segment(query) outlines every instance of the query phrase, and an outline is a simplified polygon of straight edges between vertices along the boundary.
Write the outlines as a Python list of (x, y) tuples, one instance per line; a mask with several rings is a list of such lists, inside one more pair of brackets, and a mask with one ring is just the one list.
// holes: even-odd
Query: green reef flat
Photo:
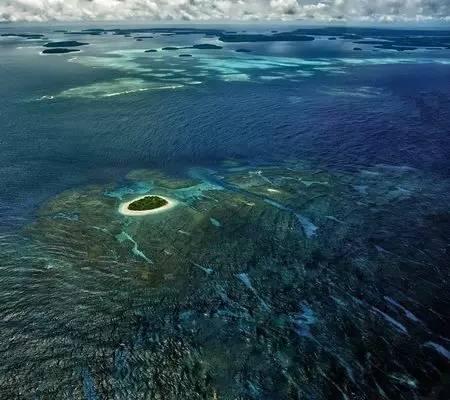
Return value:
[(164, 199), (158, 196), (147, 196), (129, 204), (128, 209), (134, 211), (141, 211), (152, 210), (157, 209), (164, 206), (168, 204), (168, 202)]
[[(28, 361), (37, 375), (45, 370), (55, 382), (82, 394), (87, 384), (99, 398), (110, 398), (119, 388), (131, 385), (134, 392), (143, 394), (150, 385), (152, 393), (166, 399), (196, 398), (245, 399), (250, 387), (273, 398), (290, 398), (290, 393), (314, 393), (318, 399), (333, 398), (341, 390), (327, 383), (331, 380), (358, 396), (378, 396), (379, 390), (394, 399), (398, 389), (379, 377), (393, 375), (402, 364), (401, 379), (419, 379), (424, 391), (433, 380), (421, 373), (422, 362), (446, 363), (435, 342), (428, 337), (429, 303), (440, 315), (447, 311), (434, 300), (446, 295), (437, 280), (448, 278), (445, 232), (450, 231), (445, 195), (450, 186), (449, 181), (436, 185), (433, 179), (413, 169), (380, 165), (346, 174), (315, 169), (296, 163), (257, 166), (229, 160), (218, 170), (191, 167), (186, 177), (176, 177), (154, 170), (133, 170), (120, 182), (76, 188), (61, 193), (42, 206), (35, 220), (23, 230), (27, 240), (19, 252), (22, 262), (33, 263), (33, 280), (24, 274), (20, 291), (35, 291), (35, 305), (23, 305), (23, 315), (48, 310), (43, 326), (29, 325), (27, 337), (36, 337), (51, 331), (64, 345), (58, 356), (65, 360), (64, 369), (46, 369), (46, 357), (54, 342), (44, 340), (34, 343), (39, 350)], [(167, 213), (156, 214), (150, 218), (129, 219), (116, 212), (118, 204), (150, 191), (178, 200), (179, 206)], [(3, 351), (8, 363), (20, 362), (24, 354), (12, 350), (22, 340), (16, 334), (23, 327), (9, 324), (7, 333), (18, 340)], [(83, 349), (90, 362), (80, 382), (78, 375), (66, 373), (75, 367), (80, 340), (91, 344)], [(50, 280), (56, 284), (51, 292), (36, 292), (36, 286)], [(21, 373), (9, 368), (1, 379), (21, 379)], [(32, 390), (32, 380), (21, 380), (24, 393)], [(370, 361), (377, 369), (367, 368), (366, 348), (372, 349)], [(19, 253), (3, 249), (3, 262)], [(431, 267), (440, 273), (419, 279)], [(442, 327), (434, 326), (435, 335), (446, 335)], [(59, 296), (61, 289), (74, 295)], [(423, 238), (430, 235), (435, 239), (424, 242)], [(379, 386), (369, 384), (376, 378)]]

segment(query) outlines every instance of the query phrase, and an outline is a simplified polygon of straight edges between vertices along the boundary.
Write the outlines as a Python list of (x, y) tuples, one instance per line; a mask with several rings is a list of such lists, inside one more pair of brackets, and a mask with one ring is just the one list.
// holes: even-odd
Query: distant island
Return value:
[(288, 41), (292, 42), (309, 41), (314, 41), (315, 37), (311, 36), (300, 35), (287, 33), (280, 33), (272, 35), (256, 34), (225, 34), (220, 36), (219, 40), (223, 42), (231, 42), (235, 43), (244, 42), (267, 42)]
[(210, 50), (214, 50), (223, 49), (221, 48), (223, 47), (212, 44), (196, 44), (191, 47), (194, 49)]
[(89, 45), (89, 43), (74, 41), (60, 41), (58, 42), (51, 42), (44, 44), (44, 47), (51, 48), (58, 48), (77, 47), (82, 46)]
[(28, 39), (40, 39), (44, 38), (44, 35), (42, 34), (37, 34), (19, 33), (4, 33), (0, 35), (2, 37), (16, 37)]
[(60, 48), (50, 48), (42, 51), (43, 54), (61, 54), (75, 52), (81, 51), (78, 49)]

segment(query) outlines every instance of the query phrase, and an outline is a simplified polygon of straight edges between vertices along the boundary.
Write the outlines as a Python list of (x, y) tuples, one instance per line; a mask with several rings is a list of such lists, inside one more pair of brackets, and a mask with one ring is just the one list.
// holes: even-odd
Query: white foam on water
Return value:
[(142, 92), (148, 91), (169, 90), (181, 89), (184, 85), (180, 83), (176, 84), (152, 82), (137, 78), (120, 78), (109, 81), (95, 83), (88, 85), (76, 87), (65, 90), (58, 94), (46, 97), (46, 99), (65, 98), (81, 98), (98, 99), (118, 96)]
[(388, 315), (377, 308), (372, 306), (372, 310), (376, 313), (380, 315), (384, 319), (392, 326), (393, 326), (395, 330), (403, 334), (408, 334), (408, 332), (405, 326), (393, 318)]
[(133, 244), (132, 252), (137, 256), (143, 259), (148, 262), (148, 263), (153, 264), (153, 263), (139, 248), (137, 243), (127, 232), (123, 231), (115, 237), (121, 243), (122, 243), (128, 240), (129, 241)]
[(432, 348), (437, 351), (437, 352), (443, 356), (448, 360), (450, 360), (450, 351), (446, 349), (446, 348), (439, 344), (431, 341), (424, 343), (424, 346)]

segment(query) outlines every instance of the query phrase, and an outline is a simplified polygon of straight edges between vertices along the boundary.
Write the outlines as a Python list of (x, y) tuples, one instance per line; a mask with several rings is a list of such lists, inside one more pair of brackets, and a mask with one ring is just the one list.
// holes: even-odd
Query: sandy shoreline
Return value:
[(128, 208), (130, 204), (141, 199), (152, 195), (148, 194), (147, 195), (143, 195), (135, 198), (127, 202), (120, 204), (118, 211), (122, 214), (128, 216), (144, 216), (149, 215), (156, 214), (167, 211), (171, 209), (177, 205), (177, 201), (160, 195), (154, 195), (159, 197), (167, 202), (167, 204), (161, 207), (154, 209), (150, 210), (138, 211), (131, 210)]

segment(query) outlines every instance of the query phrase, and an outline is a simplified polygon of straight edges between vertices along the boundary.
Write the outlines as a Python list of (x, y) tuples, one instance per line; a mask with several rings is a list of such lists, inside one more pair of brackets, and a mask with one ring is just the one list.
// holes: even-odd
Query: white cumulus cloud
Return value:
[(222, 20), (309, 19), (323, 21), (336, 20), (401, 21), (450, 20), (450, 0), (0, 0), (0, 21), (56, 21), (149, 19), (156, 20)]

